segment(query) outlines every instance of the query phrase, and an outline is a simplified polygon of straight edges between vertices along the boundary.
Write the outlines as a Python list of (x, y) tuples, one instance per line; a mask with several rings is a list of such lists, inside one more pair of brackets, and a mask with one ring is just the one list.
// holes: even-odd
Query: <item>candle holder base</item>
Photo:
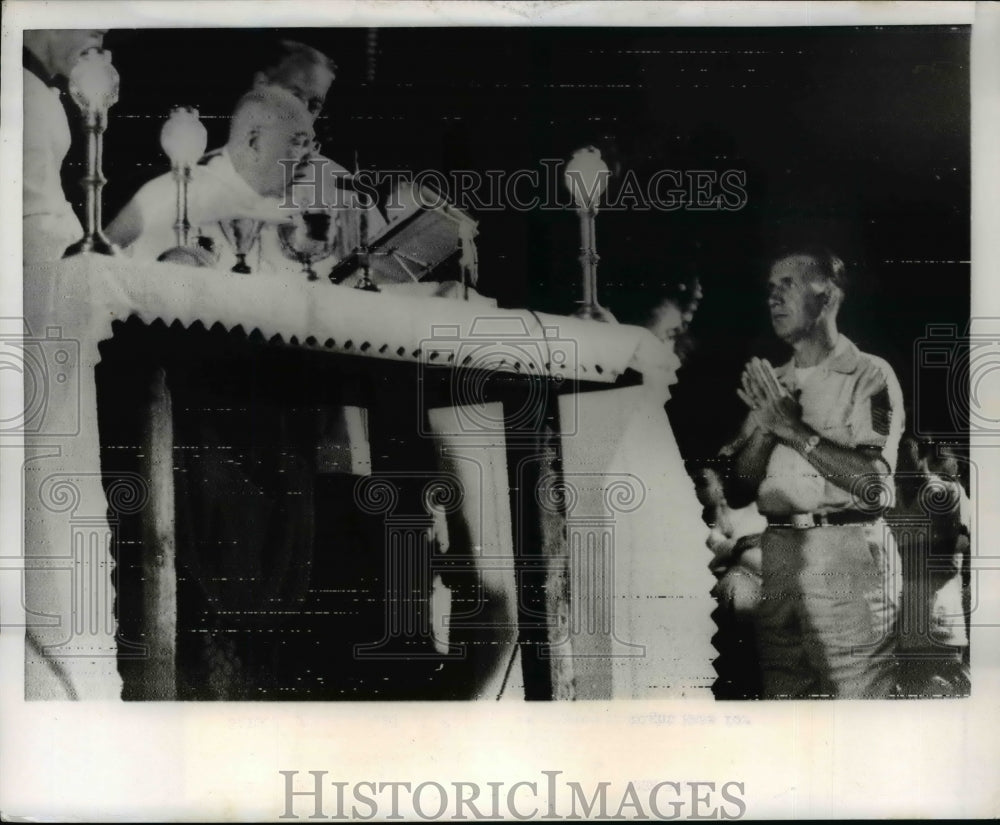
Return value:
[(377, 293), (381, 291), (375, 283), (369, 279), (359, 281), (357, 285), (353, 288), (363, 291), (372, 292)]
[(104, 237), (97, 235), (90, 235), (82, 238), (78, 241), (68, 247), (63, 254), (63, 258), (67, 258), (86, 253), (99, 254), (113, 256), (120, 254), (120, 249)]
[(214, 268), (217, 262), (211, 252), (201, 246), (175, 246), (160, 254), (156, 260), (160, 262), (184, 265), (202, 268)]
[(371, 278), (369, 269), (366, 265), (362, 270), (362, 276), (354, 288), (362, 291), (373, 292), (377, 293), (381, 291)]
[(582, 319), (617, 324), (617, 320), (609, 310), (598, 304), (583, 304), (573, 313), (573, 317)]

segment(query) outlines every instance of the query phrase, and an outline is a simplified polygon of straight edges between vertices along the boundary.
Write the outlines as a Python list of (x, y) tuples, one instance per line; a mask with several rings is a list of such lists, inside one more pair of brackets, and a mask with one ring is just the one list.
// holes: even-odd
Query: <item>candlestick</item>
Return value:
[(188, 215), (188, 186), (191, 176), (191, 169), (203, 155), (207, 146), (207, 130), (200, 121), (198, 110), (188, 106), (178, 106), (172, 110), (161, 131), (160, 143), (165, 153), (170, 160), (176, 184), (176, 219), (175, 224), (176, 246), (185, 247), (189, 245), (191, 227)]
[(111, 63), (111, 53), (94, 46), (83, 53), (70, 73), (69, 84), (70, 95), (84, 116), (84, 126), (87, 137), (87, 173), (81, 182), (86, 190), (85, 235), (65, 251), (64, 258), (83, 253), (117, 254), (118, 250), (102, 233), (101, 191), (106, 181), (102, 174), (103, 136), (106, 127), (107, 111), (118, 100), (119, 75)]
[(577, 317), (603, 321), (615, 321), (610, 312), (599, 304), (597, 297), (597, 266), (599, 259), (596, 249), (596, 218), (600, 197), (606, 187), (610, 173), (598, 150), (593, 147), (586, 147), (576, 151), (567, 166), (564, 175), (564, 181), (575, 202), (579, 219), (581, 241), (579, 258), (582, 271), (582, 299), (580, 308), (574, 313)]

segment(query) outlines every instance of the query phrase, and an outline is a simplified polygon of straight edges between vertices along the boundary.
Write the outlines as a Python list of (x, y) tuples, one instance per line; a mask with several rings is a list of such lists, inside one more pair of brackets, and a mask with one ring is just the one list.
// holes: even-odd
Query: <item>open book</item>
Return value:
[[(368, 241), (370, 277), (375, 284), (418, 282), (455, 255), (462, 255), (462, 264), (474, 286), (476, 279), (474, 240), (477, 233), (477, 222), (460, 210), (446, 202), (443, 196), (426, 186), (416, 186), (406, 181), (395, 188), (387, 205), (389, 223), (381, 233)], [(351, 284), (361, 277), (363, 250), (356, 249), (336, 265), (330, 273), (330, 279), (339, 284)]]

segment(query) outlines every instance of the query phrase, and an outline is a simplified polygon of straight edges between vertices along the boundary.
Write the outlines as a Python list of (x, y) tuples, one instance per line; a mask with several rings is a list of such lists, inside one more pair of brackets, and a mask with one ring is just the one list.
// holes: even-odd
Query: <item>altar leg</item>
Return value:
[(150, 700), (174, 700), (177, 693), (176, 652), (177, 624), (175, 516), (173, 465), (173, 433), (171, 399), (164, 372), (161, 368), (152, 375), (149, 400), (144, 421), (142, 451), (140, 467), (142, 475), (149, 480), (150, 504), (142, 513), (143, 554), (142, 559), (144, 638), (149, 654), (143, 668), (142, 686), (143, 698)]

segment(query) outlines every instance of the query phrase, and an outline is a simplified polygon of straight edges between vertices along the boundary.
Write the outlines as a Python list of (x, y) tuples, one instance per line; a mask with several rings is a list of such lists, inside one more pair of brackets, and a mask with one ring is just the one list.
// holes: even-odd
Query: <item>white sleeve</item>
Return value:
[(160, 254), (174, 245), (173, 227), (176, 219), (176, 198), (173, 180), (169, 173), (147, 182), (141, 187), (108, 227), (108, 233), (112, 240), (129, 250), (133, 259), (141, 261), (155, 261)]
[(891, 470), (896, 467), (899, 445), (905, 424), (904, 405), (902, 390), (893, 370), (884, 360), (869, 356), (883, 377), (885, 384), (868, 398), (855, 399), (850, 425), (853, 442), (857, 447), (877, 447)]
[(63, 158), (57, 145), (63, 137), (66, 141), (64, 148), (68, 148), (69, 130), (62, 107), (55, 93), (29, 72), (25, 70), (24, 89), (22, 204), (23, 208), (23, 249), (25, 262), (39, 262), (59, 259), (66, 247), (83, 237), (83, 228), (63, 192), (60, 172)]

